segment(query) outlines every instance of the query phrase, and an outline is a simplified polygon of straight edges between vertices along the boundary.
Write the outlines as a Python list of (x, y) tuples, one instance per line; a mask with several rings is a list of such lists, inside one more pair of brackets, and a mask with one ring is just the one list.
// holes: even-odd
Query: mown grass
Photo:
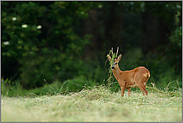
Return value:
[(65, 95), (46, 95), (33, 97), (11, 97), (1, 96), (1, 122), (14, 122), (12, 121), (20, 122), (33, 122), (31, 121), (47, 122), (104, 122), (102, 121), (109, 122), (182, 122), (182, 89), (178, 89), (173, 91), (165, 91), (159, 90), (154, 87), (147, 88), (149, 93), (148, 97), (144, 97), (141, 91), (137, 90), (131, 92), (131, 97), (128, 97), (126, 91), (124, 97), (120, 97), (120, 92), (113, 92), (104, 86), (98, 86), (91, 89), (84, 89), (77, 93), (72, 93)]

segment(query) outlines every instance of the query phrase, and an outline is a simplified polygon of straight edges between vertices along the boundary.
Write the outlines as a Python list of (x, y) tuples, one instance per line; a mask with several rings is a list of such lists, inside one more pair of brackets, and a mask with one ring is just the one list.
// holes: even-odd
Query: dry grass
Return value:
[(63, 95), (47, 96), (49, 95), (34, 97), (36, 98), (24, 97), (15, 97), (17, 98), (3, 97), (1, 99), (1, 121), (6, 122), (14, 122), (12, 121), (21, 122), (30, 122), (34, 121), (45, 122), (80, 122), (104, 122), (136, 122), (134, 121), (143, 122), (182, 122), (182, 94), (181, 90), (172, 92), (171, 93), (175, 93), (173, 97), (169, 92), (165, 93), (162, 91), (149, 91), (148, 97), (143, 97), (141, 92), (135, 91), (131, 92), (131, 97), (128, 97), (126, 92), (124, 98), (120, 97), (120, 92), (114, 93), (109, 92), (105, 87), (100, 86), (91, 90), (84, 90), (78, 93), (74, 93), (69, 95)]

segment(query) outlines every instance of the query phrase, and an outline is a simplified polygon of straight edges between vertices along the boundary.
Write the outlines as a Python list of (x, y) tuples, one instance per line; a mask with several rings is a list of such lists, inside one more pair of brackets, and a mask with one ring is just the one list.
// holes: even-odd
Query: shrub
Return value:
[[(2, 49), (3, 63), (7, 62), (6, 57), (13, 59), (18, 63), (14, 66), (20, 66), (15, 70), (20, 72), (19, 79), (20, 83), (24, 88), (29, 89), (37, 87), (40, 87), (44, 85), (43, 78), (50, 82), (57, 80), (62, 81), (71, 78), (75, 76), (84, 75), (84, 67), (82, 67), (84, 64), (82, 56), (83, 50), (85, 46), (89, 41), (90, 35), (80, 36), (75, 32), (75, 30), (77, 23), (88, 16), (87, 11), (89, 8), (88, 6), (84, 7), (82, 2), (71, 2), (69, 5), (68, 2), (6, 2), (2, 2)], [(2, 69), (5, 70), (6, 69), (3, 65)], [(75, 11), (73, 13), (73, 7)], [(83, 14), (80, 13), (83, 12)], [(74, 20), (77, 19), (77, 21)]]

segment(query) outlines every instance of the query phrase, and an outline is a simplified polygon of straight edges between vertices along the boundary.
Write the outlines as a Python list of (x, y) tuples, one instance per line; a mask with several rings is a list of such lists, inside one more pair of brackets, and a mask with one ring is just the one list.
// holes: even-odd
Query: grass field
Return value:
[(144, 97), (141, 91), (136, 90), (131, 92), (131, 97), (128, 97), (126, 91), (124, 97), (120, 97), (120, 92), (112, 92), (103, 86), (99, 86), (89, 90), (85, 89), (80, 92), (76, 93), (72, 93), (65, 95), (54, 95), (52, 96), (48, 95), (32, 97), (11, 97), (1, 96), (1, 122), (14, 122), (12, 121), (20, 122), (30, 122), (34, 121), (45, 122), (68, 122), (66, 121), (75, 122), (104, 122), (140, 122), (182, 122), (182, 88), (175, 91), (168, 92), (152, 88), (147, 89), (149, 93), (148, 97)]

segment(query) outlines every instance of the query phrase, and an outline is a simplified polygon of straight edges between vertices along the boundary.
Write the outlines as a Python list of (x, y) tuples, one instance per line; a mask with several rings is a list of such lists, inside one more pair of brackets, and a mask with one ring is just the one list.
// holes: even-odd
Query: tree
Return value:
[[(50, 82), (51, 82), (57, 79), (61, 81), (78, 75), (84, 74), (82, 65), (85, 63), (81, 59), (84, 46), (88, 43), (89, 37), (86, 35), (81, 37), (74, 31), (75, 27), (82, 19), (88, 17), (87, 12), (90, 7), (89, 5), (85, 6), (83, 4), (91, 4), (84, 2), (2, 2), (2, 48), (3, 64), (8, 63), (7, 58), (14, 59), (21, 66), (15, 70), (20, 71), (20, 79), (21, 85), (25, 88), (30, 88), (44, 85), (43, 78)], [(7, 66), (2, 66), (2, 69), (5, 70)]]

